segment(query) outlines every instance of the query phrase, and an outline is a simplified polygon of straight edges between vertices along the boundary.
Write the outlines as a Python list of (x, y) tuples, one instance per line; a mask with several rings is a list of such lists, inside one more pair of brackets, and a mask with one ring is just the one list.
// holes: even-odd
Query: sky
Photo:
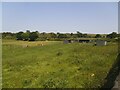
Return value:
[(2, 30), (2, 3), (0, 3), (0, 33)]
[(118, 3), (116, 2), (3, 2), (2, 5), (2, 32), (16, 32), (30, 30), (30, 31), (49, 32), (55, 32), (69, 33), (78, 31), (84, 33), (105, 33), (118, 32)]
[(0, 0), (3, 2), (119, 2), (119, 0)]

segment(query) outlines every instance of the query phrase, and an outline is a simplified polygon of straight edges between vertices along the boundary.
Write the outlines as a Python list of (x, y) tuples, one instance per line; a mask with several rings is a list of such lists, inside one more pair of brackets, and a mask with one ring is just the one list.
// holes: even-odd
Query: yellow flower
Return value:
[(91, 74), (92, 78), (94, 75), (95, 74)]

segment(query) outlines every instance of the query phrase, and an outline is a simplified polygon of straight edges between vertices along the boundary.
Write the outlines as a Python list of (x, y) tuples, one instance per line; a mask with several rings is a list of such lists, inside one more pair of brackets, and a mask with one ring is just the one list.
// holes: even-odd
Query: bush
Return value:
[(35, 41), (38, 37), (37, 33), (35, 32), (31, 32), (29, 36), (30, 41)]
[(19, 40), (29, 41), (27, 40), (31, 41), (35, 41), (38, 37), (38, 36), (37, 32), (30, 32), (26, 31), (26, 33), (22, 32), (18, 32), (16, 35), (16, 39)]

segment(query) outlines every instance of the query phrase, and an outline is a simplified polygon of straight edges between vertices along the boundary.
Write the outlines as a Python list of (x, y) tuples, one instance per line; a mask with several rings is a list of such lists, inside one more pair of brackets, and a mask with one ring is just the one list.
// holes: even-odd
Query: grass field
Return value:
[(0, 89), (2, 89), (2, 39), (0, 39)]
[[(7, 40), (3, 40), (2, 45), (2, 59), (3, 65), (2, 69), (3, 79), (3, 88), (95, 88), (100, 87), (103, 83), (105, 78), (117, 57), (117, 44), (115, 43), (110, 43), (106, 46), (94, 46), (91, 44), (79, 43), (63, 44), (62, 42), (54, 41), (39, 41), (31, 42), (23, 41)], [(24, 47), (24, 45), (28, 45), (28, 47)]]

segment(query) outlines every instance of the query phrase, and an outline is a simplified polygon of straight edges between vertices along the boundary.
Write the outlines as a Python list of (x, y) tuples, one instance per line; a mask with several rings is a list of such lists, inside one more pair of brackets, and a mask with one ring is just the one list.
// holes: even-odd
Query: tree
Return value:
[(29, 40), (29, 33), (27, 31), (26, 33), (22, 33), (21, 35), (23, 40), (25, 41)]
[(73, 36), (73, 33), (70, 33), (71, 36)]
[(116, 32), (112, 32), (112, 33), (107, 35), (107, 38), (116, 38), (118, 36)]
[(67, 35), (65, 34), (60, 34), (59, 33), (58, 38), (67, 38)]
[(9, 39), (14, 39), (16, 37), (15, 34), (16, 33), (7, 32), (3, 32), (2, 34), (2, 38)]
[(39, 36), (40, 40), (46, 40), (47, 38), (47, 33), (43, 32), (39, 34)]
[(29, 36), (30, 41), (34, 41), (38, 38), (38, 34), (35, 32), (31, 32)]
[(86, 38), (87, 36), (87, 34), (83, 34), (82, 37)]
[(22, 36), (23, 32), (19, 32), (17, 33), (16, 34), (16, 39), (19, 40), (23, 40)]
[(30, 33), (30, 30), (26, 30), (26, 33)]
[(52, 38), (56, 38), (58, 36), (54, 33), (50, 33), (51, 37)]
[(96, 34), (95, 38), (101, 38), (101, 35), (100, 34)]
[(78, 30), (77, 33), (78, 38), (81, 37), (83, 37), (82, 32), (81, 34)]

